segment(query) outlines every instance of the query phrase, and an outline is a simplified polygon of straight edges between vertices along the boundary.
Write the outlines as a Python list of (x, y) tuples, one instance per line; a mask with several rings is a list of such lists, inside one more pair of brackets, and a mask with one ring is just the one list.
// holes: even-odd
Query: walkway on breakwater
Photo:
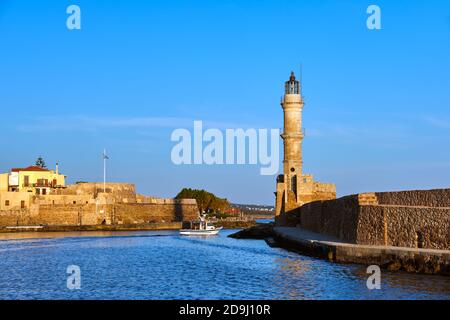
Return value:
[(274, 227), (274, 236), (280, 246), (295, 251), (340, 263), (352, 263), (370, 265), (376, 265), (389, 270), (399, 270), (420, 273), (450, 275), (450, 250), (420, 249), (403, 247), (362, 245), (347, 243), (334, 237), (305, 230), (300, 228), (286, 227)]

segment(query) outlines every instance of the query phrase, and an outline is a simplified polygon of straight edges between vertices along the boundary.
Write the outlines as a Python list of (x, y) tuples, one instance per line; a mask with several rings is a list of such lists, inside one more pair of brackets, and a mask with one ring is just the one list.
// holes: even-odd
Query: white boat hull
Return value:
[(193, 236), (202, 236), (217, 235), (222, 228), (222, 227), (211, 230), (204, 230), (186, 229), (181, 229), (180, 231), (180, 235)]

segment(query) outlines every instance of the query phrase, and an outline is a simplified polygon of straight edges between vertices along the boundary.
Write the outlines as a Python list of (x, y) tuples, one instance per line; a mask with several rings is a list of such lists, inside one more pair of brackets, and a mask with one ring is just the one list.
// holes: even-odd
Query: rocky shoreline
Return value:
[(273, 229), (274, 225), (273, 223), (256, 223), (255, 225), (237, 232), (228, 236), (228, 237), (232, 238), (241, 239), (264, 239), (268, 238), (273, 237), (274, 233)]

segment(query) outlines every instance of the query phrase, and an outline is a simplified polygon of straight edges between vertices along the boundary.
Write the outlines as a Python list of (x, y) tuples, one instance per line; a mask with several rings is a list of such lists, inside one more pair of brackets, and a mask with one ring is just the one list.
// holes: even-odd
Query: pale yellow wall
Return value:
[[(33, 184), (37, 184), (38, 179), (47, 179), (50, 185), (56, 178), (58, 186), (65, 186), (65, 175), (57, 174), (53, 171), (19, 171), (19, 190), (22, 191), (34, 190)], [(29, 176), (29, 187), (25, 187), (24, 184), (25, 180), (25, 176)]]
[[(92, 196), (88, 195), (53, 195), (37, 196), (31, 192), (0, 192), (0, 210), (17, 210), (21, 209), (21, 201), (25, 201), (25, 208), (29, 208), (31, 204), (42, 205), (71, 205), (75, 204), (80, 205), (95, 204), (95, 200)], [(9, 201), (9, 205), (6, 205), (6, 201)]]
[(8, 191), (8, 182), (9, 174), (7, 173), (3, 173), (5, 174), (0, 174), (0, 191)]
[[(29, 208), (33, 195), (32, 193), (24, 192), (9, 192), (1, 191), (0, 194), (0, 210), (20, 210), (21, 208), (21, 202), (24, 201), (25, 208)], [(5, 205), (7, 201), (9, 201), (9, 205)]]

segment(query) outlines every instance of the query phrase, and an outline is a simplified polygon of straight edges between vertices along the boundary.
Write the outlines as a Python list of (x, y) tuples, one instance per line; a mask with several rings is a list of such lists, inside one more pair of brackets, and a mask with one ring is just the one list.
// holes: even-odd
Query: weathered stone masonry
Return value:
[(198, 218), (197, 204), (189, 201), (181, 200), (171, 203), (122, 204), (105, 204), (101, 205), (89, 204), (78, 205), (72, 204), (40, 205), (33, 209), (29, 210), (0, 211), (0, 226), (20, 226), (43, 225), (84, 225), (115, 224), (137, 224), (159, 222), (179, 222), (187, 220), (194, 220)]
[(195, 199), (178, 199), (147, 197), (135, 193), (135, 188), (133, 184), (110, 183), (106, 185), (106, 192), (103, 192), (103, 184), (93, 183), (84, 183), (71, 186), (55, 194), (43, 196), (30, 195), (29, 205), (25, 208), (15, 207), (10, 210), (0, 210), (0, 227), (11, 226), (30, 226), (34, 225), (67, 226), (72, 225), (76, 226), (85, 225), (137, 224), (161, 222), (178, 222), (198, 219), (198, 208)]
[(299, 208), (280, 216), (277, 220), (278, 224), (282, 225), (299, 226), (307, 230), (331, 235), (352, 243), (370, 245), (380, 245), (408, 247), (413, 248), (450, 249), (450, 189), (441, 189), (437, 190), (369, 193), (348, 196), (333, 200), (319, 201), (306, 204)]

